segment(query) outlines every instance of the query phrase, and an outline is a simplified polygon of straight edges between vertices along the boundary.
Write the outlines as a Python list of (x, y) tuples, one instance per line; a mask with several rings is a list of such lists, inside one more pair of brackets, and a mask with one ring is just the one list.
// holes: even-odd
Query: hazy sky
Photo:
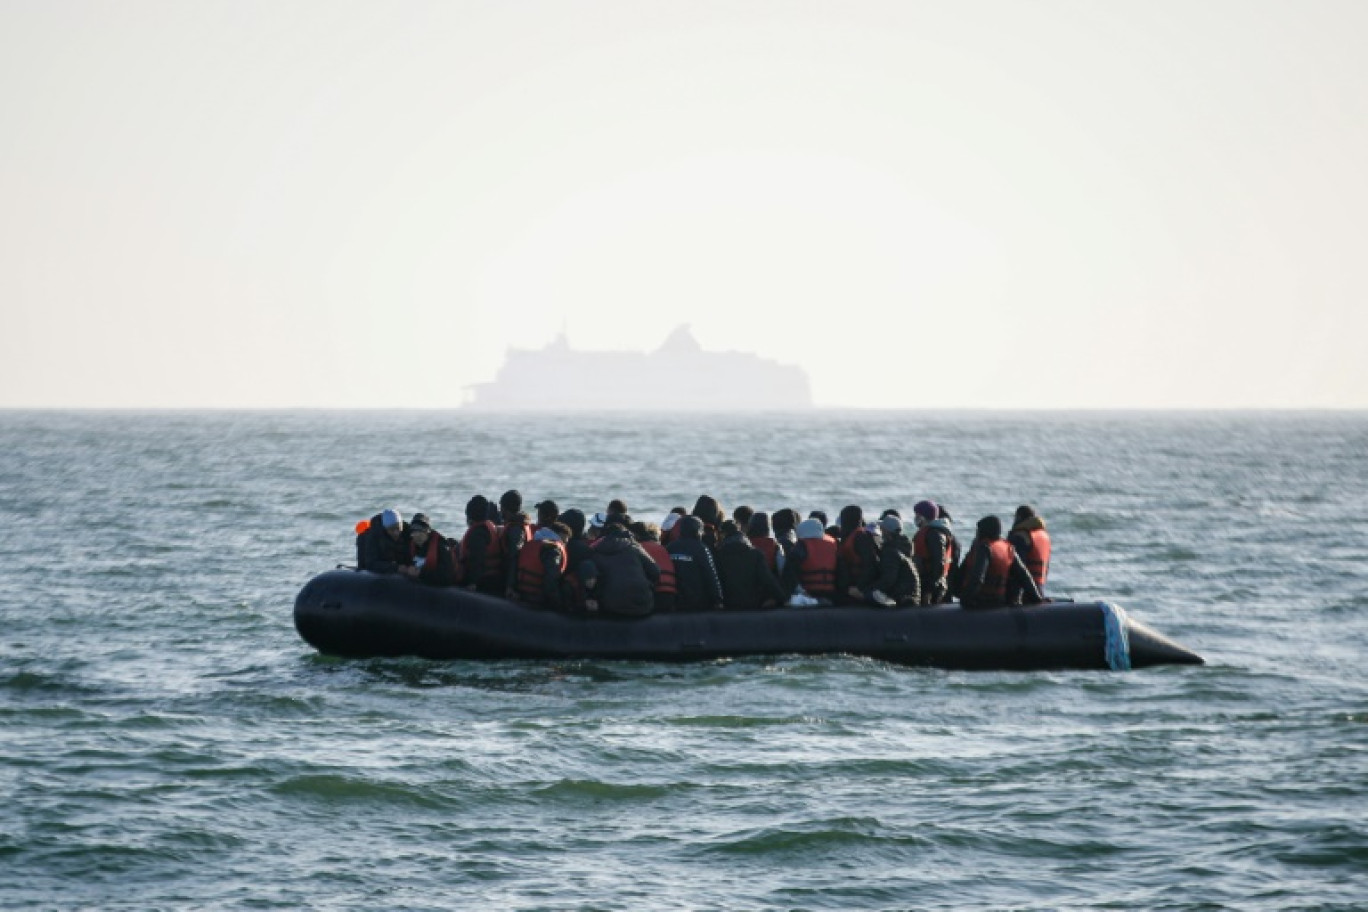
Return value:
[(541, 347), (565, 324), (574, 347), (651, 350), (684, 321), (706, 348), (748, 350), (807, 367), (819, 405), (891, 407), (1368, 407), (1368, 2), (1153, 2), (490, 2), (0, 2), (0, 406), (456, 406), (462, 386), (492, 378), (507, 346)]

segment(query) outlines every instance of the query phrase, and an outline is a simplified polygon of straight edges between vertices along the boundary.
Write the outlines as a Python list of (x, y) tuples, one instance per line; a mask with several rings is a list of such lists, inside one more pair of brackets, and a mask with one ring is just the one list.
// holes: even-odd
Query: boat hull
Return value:
[(783, 608), (755, 611), (671, 612), (635, 619), (555, 613), (459, 589), (426, 587), (397, 576), (337, 569), (315, 577), (299, 592), (294, 609), (295, 626), (304, 640), (324, 654), (348, 657), (414, 656), (439, 660), (592, 659), (681, 662), (749, 655), (855, 654), (900, 664), (969, 670), (1101, 669), (1169, 664), (1202, 664), (1200, 656), (1150, 630), (1107, 602), (1063, 604), (969, 611), (955, 606), (892, 609), (867, 607)]

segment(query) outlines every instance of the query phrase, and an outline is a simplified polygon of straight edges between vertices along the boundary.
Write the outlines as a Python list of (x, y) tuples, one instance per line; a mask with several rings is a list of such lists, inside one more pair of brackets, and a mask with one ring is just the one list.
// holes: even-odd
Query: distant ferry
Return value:
[(542, 350), (511, 349), (493, 382), (474, 385), (468, 408), (486, 411), (534, 410), (693, 411), (768, 411), (812, 409), (810, 381), (802, 367), (782, 364), (750, 353), (704, 351), (686, 326), (679, 326), (657, 350), (648, 353), (617, 351), (581, 351), (570, 348), (564, 332)]

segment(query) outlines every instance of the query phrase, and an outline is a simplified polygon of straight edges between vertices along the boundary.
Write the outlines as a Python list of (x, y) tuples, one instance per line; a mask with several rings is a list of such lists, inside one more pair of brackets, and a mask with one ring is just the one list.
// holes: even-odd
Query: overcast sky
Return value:
[(1154, 2), (507, 2), (0, 2), (0, 406), (450, 407), (462, 402), (462, 386), (492, 378), (508, 346), (541, 347), (565, 325), (574, 347), (648, 350), (685, 321), (706, 348), (746, 350), (806, 367), (819, 405), (893, 407), (1368, 407), (1368, 2)]

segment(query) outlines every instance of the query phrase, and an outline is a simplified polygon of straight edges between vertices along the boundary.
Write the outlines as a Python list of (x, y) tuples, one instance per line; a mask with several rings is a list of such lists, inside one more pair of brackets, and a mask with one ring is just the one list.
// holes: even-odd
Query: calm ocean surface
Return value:
[[(447, 413), (0, 413), (0, 909), (516, 909), (521, 910), (1368, 909), (1368, 415), (1047, 415), (841, 414), (757, 418), (505, 418)], [(727, 507), (909, 509), (924, 495), (946, 503), (961, 525), (1032, 502), (1055, 537), (1054, 595), (1117, 600), (1140, 620), (1205, 655), (1208, 666), (1119, 673), (949, 673), (844, 657), (739, 660), (700, 665), (345, 661), (319, 657), (293, 631), (292, 598), (311, 575), (353, 559), (352, 524), (386, 506), (429, 512), (439, 530), (459, 535), (466, 498), (517, 486), (526, 498), (597, 510), (621, 495), (640, 518), (711, 492)]]

